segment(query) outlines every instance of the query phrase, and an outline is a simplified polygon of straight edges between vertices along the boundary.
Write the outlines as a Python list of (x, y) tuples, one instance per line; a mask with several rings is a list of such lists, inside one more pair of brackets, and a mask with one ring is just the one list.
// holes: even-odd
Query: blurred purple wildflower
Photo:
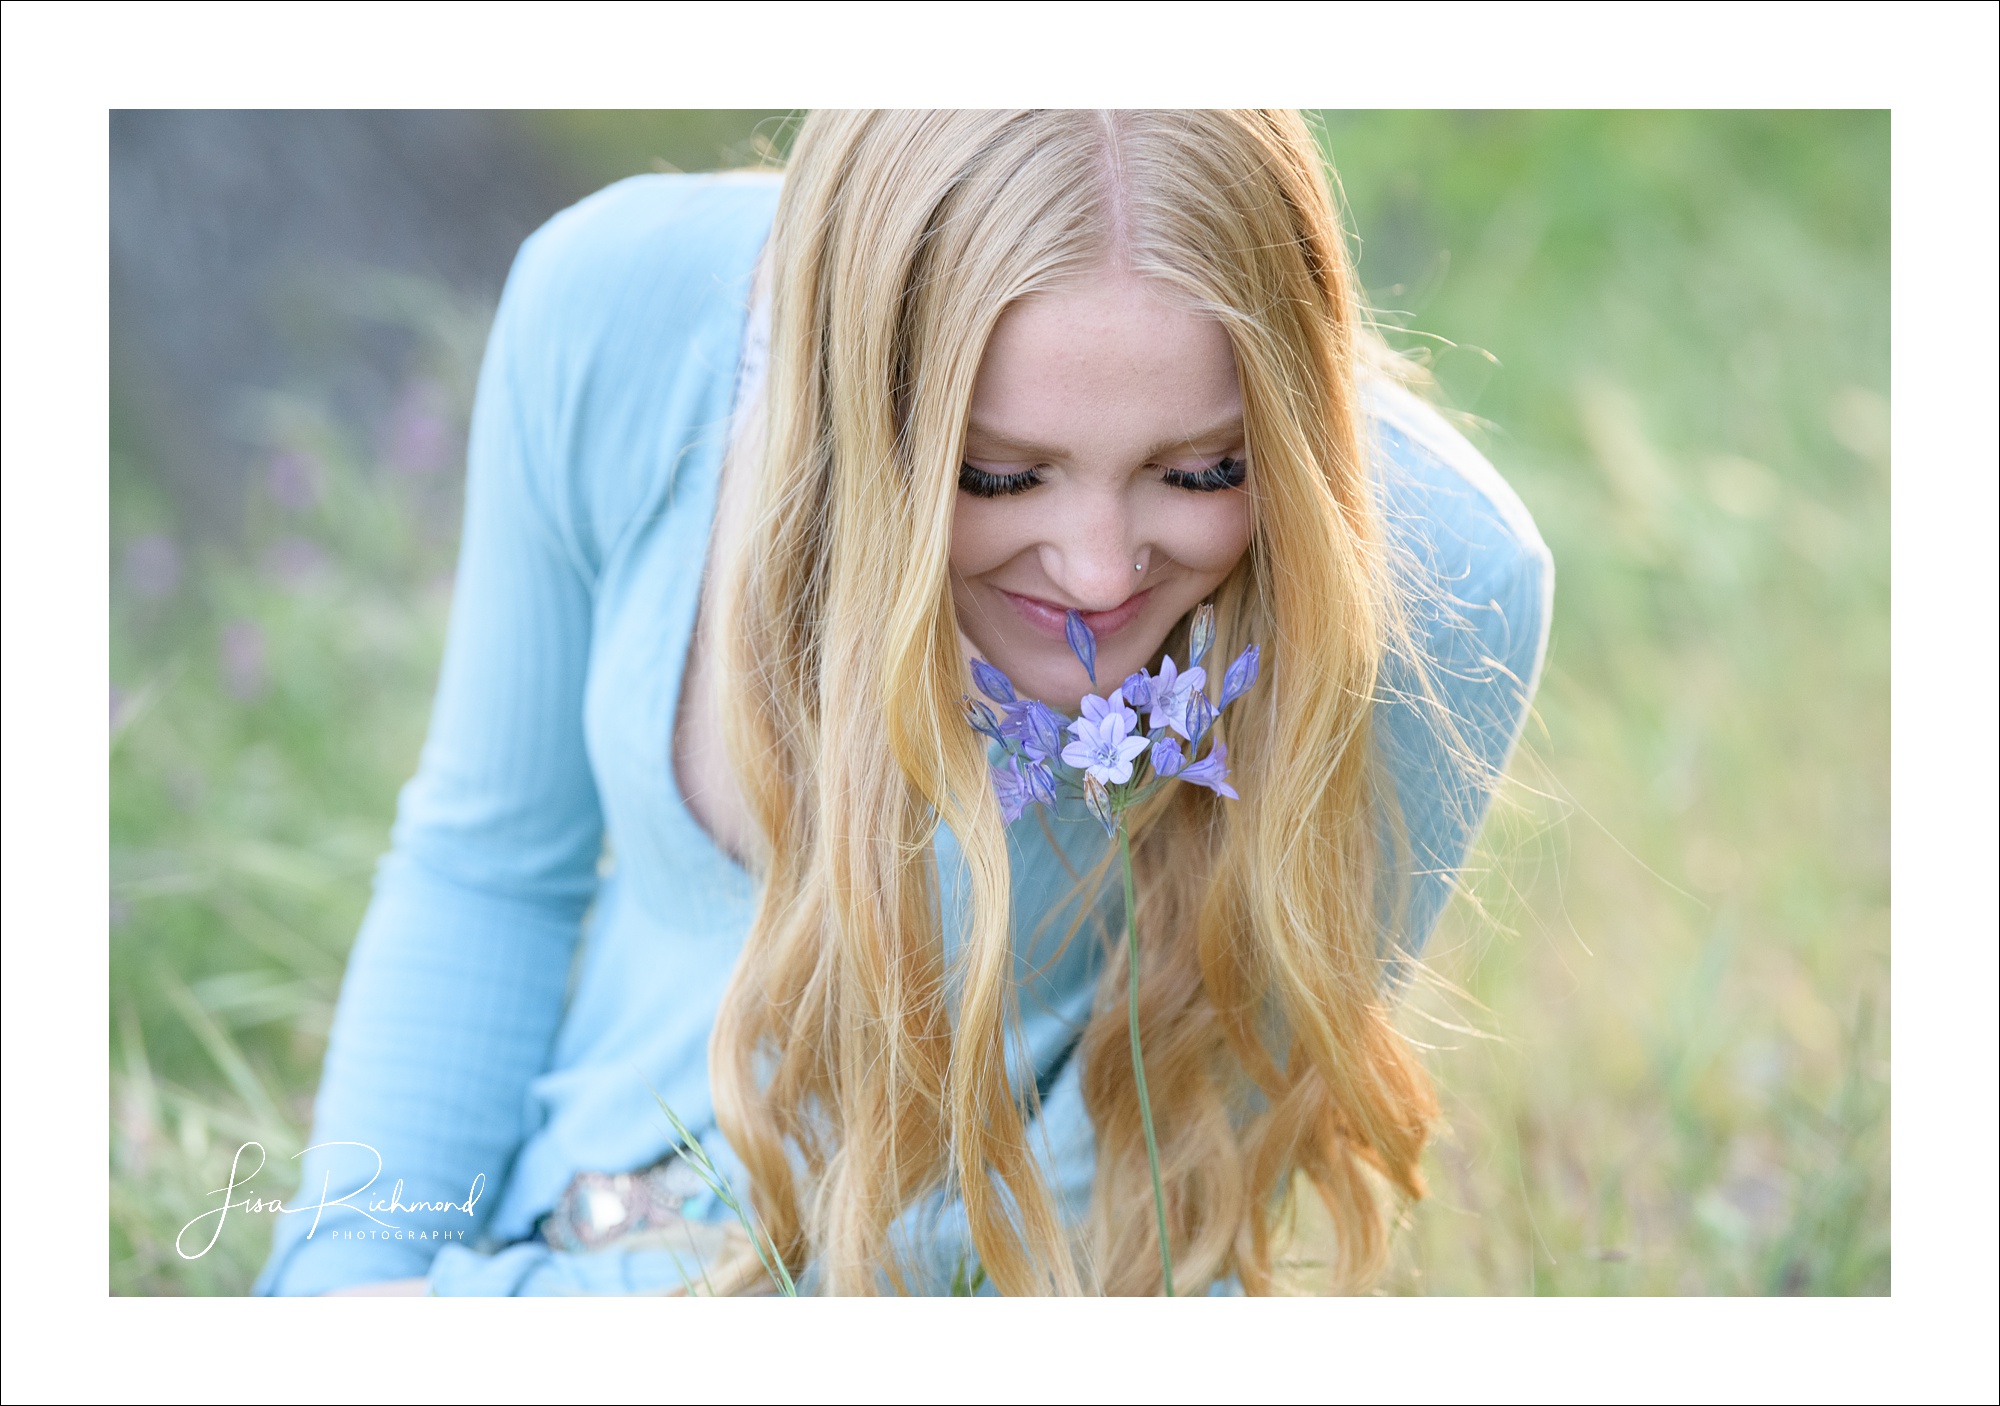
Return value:
[(266, 489), (276, 505), (292, 513), (305, 513), (319, 505), (322, 493), (322, 469), (319, 461), (308, 455), (291, 451), (276, 454), (267, 466)]
[(1148, 671), (1142, 669), (1127, 677), (1120, 689), (1126, 702), (1134, 708), (1142, 709), (1149, 708), (1153, 681)]
[(224, 682), (230, 694), (241, 702), (254, 701), (264, 690), (268, 681), (265, 634), (255, 622), (237, 619), (226, 626), (221, 636), (221, 659)]
[(1225, 674), (1219, 707), (1225, 708), (1254, 684), (1258, 676), (1260, 656), (1259, 645), (1253, 644), (1245, 649), (1229, 667)]
[(976, 657), (969, 662), (976, 685), (981, 692), (996, 703), (1009, 704), (1016, 702), (1017, 696), (1010, 680), (999, 670), (984, 660)]
[(181, 555), (173, 538), (159, 534), (149, 534), (132, 539), (126, 546), (124, 568), (127, 584), (134, 593), (143, 599), (160, 600), (172, 596), (177, 589), (181, 574)]
[(449, 396), (443, 387), (434, 381), (416, 380), (406, 386), (391, 417), (387, 430), (386, 455), (392, 468), (412, 477), (426, 477), (447, 468), (454, 456), (453, 428), (449, 412)]
[(1063, 750), (1062, 759), (1068, 764), (1083, 770), (1101, 785), (1123, 784), (1131, 779), (1134, 759), (1146, 751), (1149, 744), (1145, 736), (1131, 736), (1128, 730), (1137, 716), (1121, 706), (1115, 708), (1101, 699), (1086, 697), (1084, 701), (1085, 717), (1072, 724), (1070, 730), (1078, 738)]
[(316, 544), (300, 537), (286, 537), (273, 544), (265, 553), (265, 570), (287, 589), (298, 590), (325, 572), (328, 565), (327, 553)]
[(1162, 734), (1153, 745), (1150, 761), (1154, 772), (1163, 779), (1169, 779), (1180, 773), (1186, 764), (1186, 758), (1178, 742), (1170, 731)]
[(1085, 668), (1091, 684), (1095, 687), (1096, 640), (1078, 611), (1071, 609), (1066, 612), (1065, 627), (1067, 640), (1073, 651)]
[(1207, 756), (1200, 761), (1188, 766), (1179, 773), (1179, 779), (1206, 787), (1229, 799), (1241, 799), (1228, 781), (1226, 744), (1219, 737)]

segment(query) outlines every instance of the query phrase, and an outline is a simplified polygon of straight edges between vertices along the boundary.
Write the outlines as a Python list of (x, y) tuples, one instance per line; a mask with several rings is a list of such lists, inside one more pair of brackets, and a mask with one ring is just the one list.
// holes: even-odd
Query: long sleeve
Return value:
[[(583, 737), (583, 698), (592, 631), (592, 580), (583, 545), (560, 529), (548, 502), (555, 446), (546, 404), (562, 382), (549, 376), (546, 296), (532, 240), (510, 278), (482, 366), (469, 446), (467, 505), (450, 632), (420, 770), (401, 795), (391, 851), (379, 868), (372, 903), (356, 940), (332, 1028), (302, 1181), (255, 1292), (307, 1295), (354, 1283), (422, 1274), (441, 1243), (476, 1240), (525, 1131), (527, 1083), (544, 1068), (563, 1011), (565, 987), (582, 916), (594, 893), (603, 826)], [(392, 1230), (354, 1209), (395, 1193), (400, 1206), (427, 1200), (471, 1208), (382, 1215)], [(307, 1207), (358, 1188), (374, 1170), (379, 1153), (380, 1176), (366, 1192), (317, 1216)]]

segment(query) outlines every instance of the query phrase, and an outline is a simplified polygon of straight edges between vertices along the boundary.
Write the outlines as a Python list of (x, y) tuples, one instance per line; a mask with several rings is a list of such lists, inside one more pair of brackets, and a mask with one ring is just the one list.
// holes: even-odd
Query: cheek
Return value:
[(1251, 537), (1250, 503), (1244, 493), (1234, 492), (1203, 499), (1181, 494), (1178, 501), (1164, 501), (1155, 515), (1153, 541), (1183, 566), (1201, 576), (1225, 577), (1247, 550)]
[(1004, 566), (1033, 542), (1032, 524), (1021, 503), (1006, 498), (982, 499), (961, 492), (957, 497), (952, 519), (949, 555), (951, 569), (961, 577), (975, 577)]

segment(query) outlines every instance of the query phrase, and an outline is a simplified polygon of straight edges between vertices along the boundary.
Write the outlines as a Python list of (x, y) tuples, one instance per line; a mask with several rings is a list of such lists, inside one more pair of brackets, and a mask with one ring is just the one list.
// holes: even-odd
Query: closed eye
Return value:
[(962, 463), (959, 471), (958, 486), (960, 490), (976, 497), (993, 498), (1023, 493), (1037, 486), (1043, 481), (1039, 473), (1032, 468), (1006, 474), (998, 474), (978, 468), (970, 463)]
[(1168, 468), (1162, 475), (1162, 482), (1170, 486), (1193, 492), (1214, 492), (1242, 487), (1247, 478), (1247, 466), (1244, 460), (1231, 456), (1226, 456), (1207, 469), (1192, 473)]

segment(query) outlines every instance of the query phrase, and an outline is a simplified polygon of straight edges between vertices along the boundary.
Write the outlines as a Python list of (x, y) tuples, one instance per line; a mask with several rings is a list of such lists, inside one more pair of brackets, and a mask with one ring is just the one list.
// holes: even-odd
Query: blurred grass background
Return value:
[[(1406, 1293), (1883, 1293), (1889, 1291), (1888, 1052), (1888, 115), (1880, 113), (1438, 114), (1324, 114), (1358, 238), (1362, 276), (1393, 340), (1430, 361), (1439, 396), (1526, 499), (1557, 559), (1557, 612), (1536, 718), (1404, 1023), (1431, 1051), (1449, 1122), (1428, 1158), (1432, 1196), (1409, 1211), (1386, 1289)], [(506, 248), (560, 204), (632, 171), (737, 165), (767, 153), (784, 129), (761, 112), (478, 114), (496, 172), (526, 172), (484, 267), (334, 250), (259, 287), (259, 350), (206, 377), (223, 431), (204, 441), (139, 358), (122, 358), (114, 269), (111, 768), (112, 1292), (126, 1294), (242, 1293), (262, 1262), (269, 1226), (240, 1219), (199, 1259), (175, 1253), (176, 1232), (215, 1201), (239, 1142), (261, 1140), (273, 1160), (258, 1186), (282, 1192), (304, 1135), (332, 1002), (400, 786), (415, 764), (447, 615), (470, 391)], [(1291, 1251), (1294, 1287), (1316, 1285), (1310, 1206)], [(127, 115), (139, 165), (156, 130)]]

